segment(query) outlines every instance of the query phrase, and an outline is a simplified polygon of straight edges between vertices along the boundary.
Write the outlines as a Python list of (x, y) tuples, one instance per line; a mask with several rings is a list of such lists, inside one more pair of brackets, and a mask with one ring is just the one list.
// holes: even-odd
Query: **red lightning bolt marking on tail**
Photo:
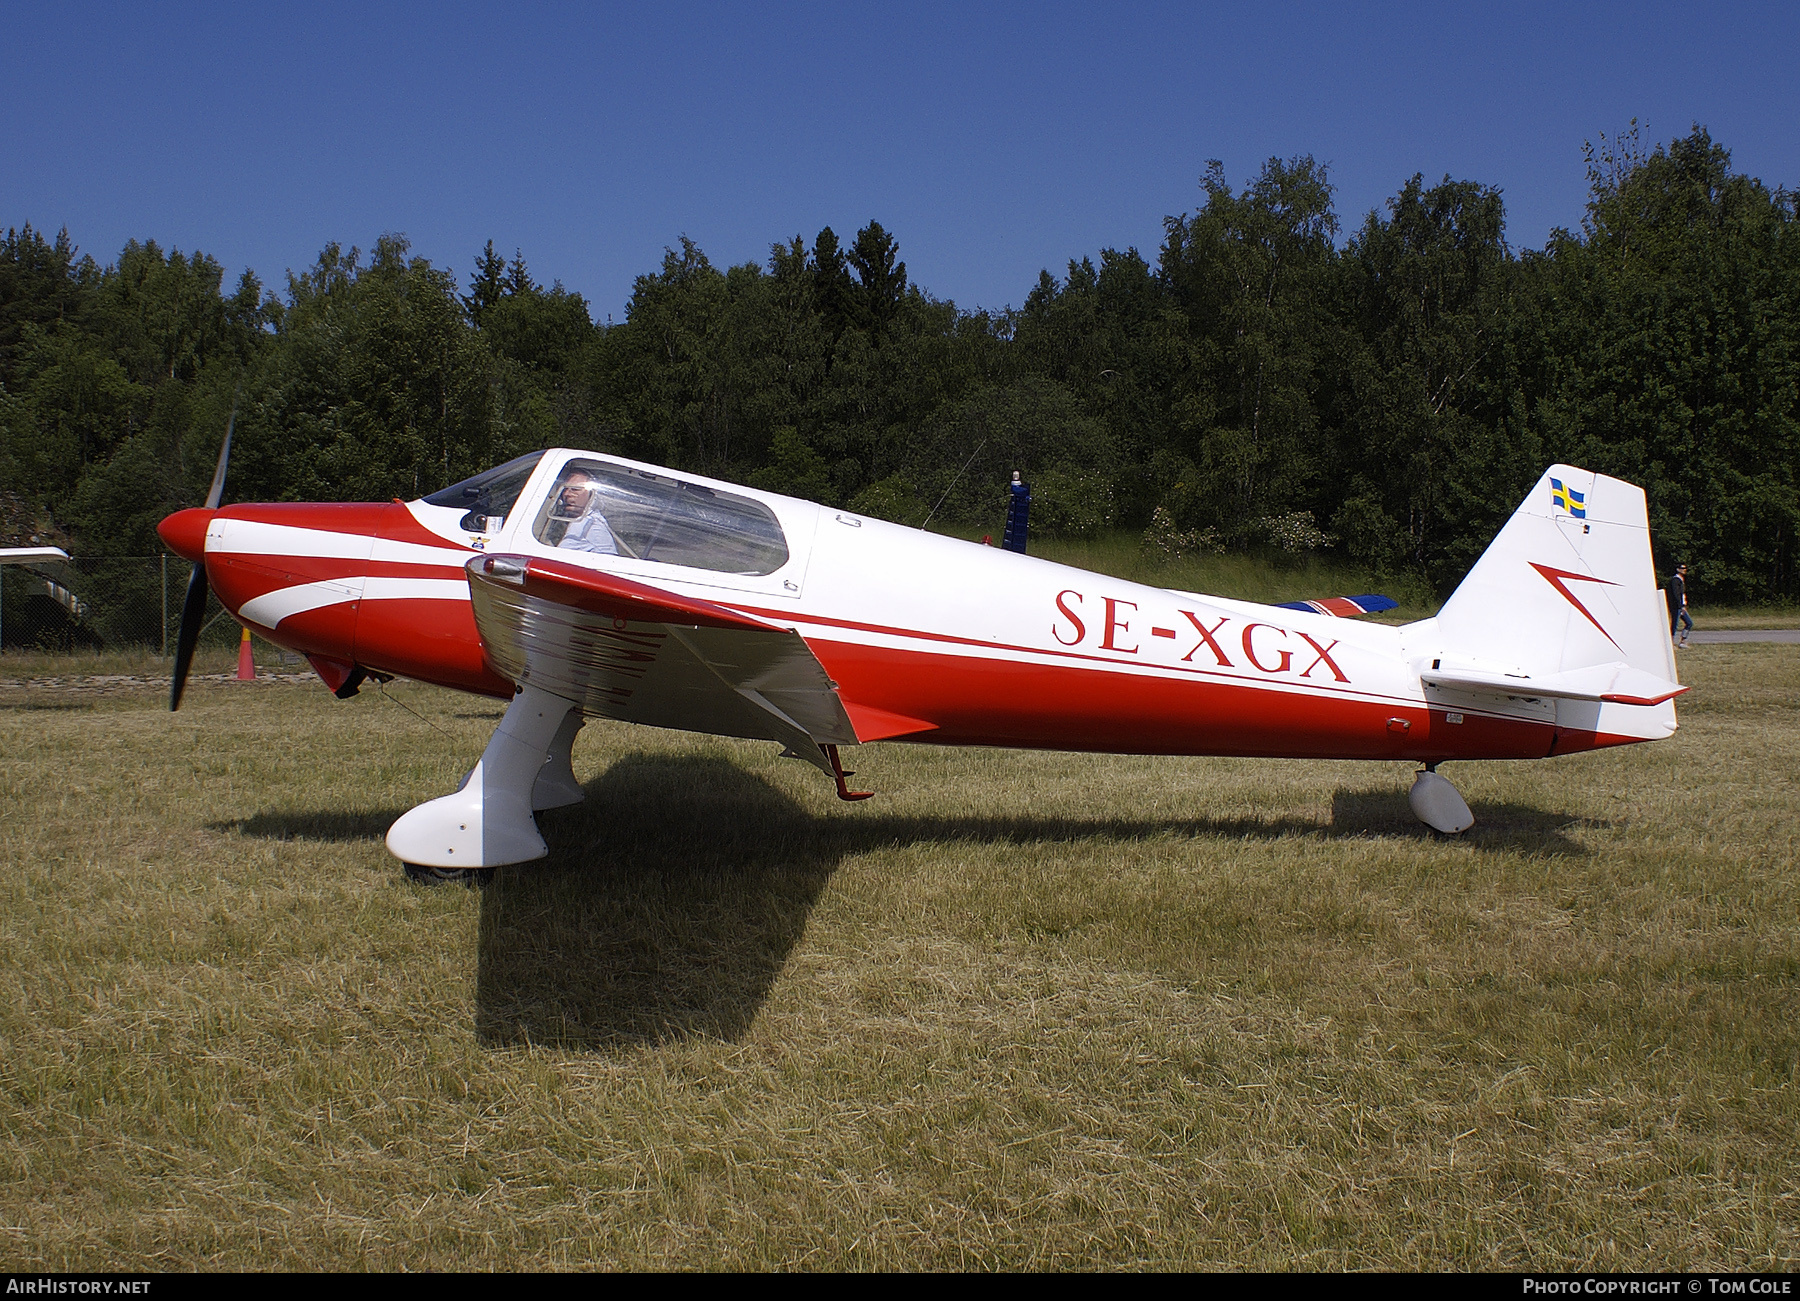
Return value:
[(1617, 648), (1618, 644), (1585, 606), (1565, 585), (1564, 580), (1571, 580), (1598, 583), (1606, 585), (1619, 585), (1610, 581), (1562, 570), (1532, 562), (1527, 562)]

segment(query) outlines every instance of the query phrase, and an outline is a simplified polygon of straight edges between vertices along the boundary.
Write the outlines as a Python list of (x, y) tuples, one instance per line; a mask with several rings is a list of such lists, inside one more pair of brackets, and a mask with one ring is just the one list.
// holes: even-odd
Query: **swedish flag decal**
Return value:
[(1565, 509), (1573, 518), (1585, 518), (1585, 497), (1583, 493), (1567, 487), (1560, 480), (1552, 478), (1551, 483), (1553, 505)]

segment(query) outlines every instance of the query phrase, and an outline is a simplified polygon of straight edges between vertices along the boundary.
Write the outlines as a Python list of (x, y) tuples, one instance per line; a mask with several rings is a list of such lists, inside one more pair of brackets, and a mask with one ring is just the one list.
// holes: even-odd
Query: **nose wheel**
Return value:
[(461, 885), (467, 888), (484, 888), (491, 883), (497, 868), (447, 869), (405, 862), (403, 866), (408, 880), (415, 884), (423, 886)]

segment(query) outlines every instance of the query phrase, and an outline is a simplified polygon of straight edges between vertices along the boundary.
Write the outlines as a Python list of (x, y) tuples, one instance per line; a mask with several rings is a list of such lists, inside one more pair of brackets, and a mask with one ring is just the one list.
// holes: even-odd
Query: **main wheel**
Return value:
[(404, 863), (406, 877), (415, 884), (430, 886), (450, 884), (460, 884), (468, 888), (486, 887), (492, 880), (497, 868), (451, 869)]

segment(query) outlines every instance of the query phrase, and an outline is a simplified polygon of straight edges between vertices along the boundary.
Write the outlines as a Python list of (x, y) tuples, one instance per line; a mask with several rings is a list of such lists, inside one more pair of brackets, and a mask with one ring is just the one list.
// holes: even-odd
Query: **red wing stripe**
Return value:
[[(553, 559), (491, 556), (469, 562), (470, 572), (486, 574), (493, 571), (495, 560), (527, 562), (522, 586), (529, 595), (616, 619), (763, 632), (781, 632), (785, 630), (748, 617), (732, 609), (618, 576)], [(486, 581), (506, 581), (489, 577)]]

